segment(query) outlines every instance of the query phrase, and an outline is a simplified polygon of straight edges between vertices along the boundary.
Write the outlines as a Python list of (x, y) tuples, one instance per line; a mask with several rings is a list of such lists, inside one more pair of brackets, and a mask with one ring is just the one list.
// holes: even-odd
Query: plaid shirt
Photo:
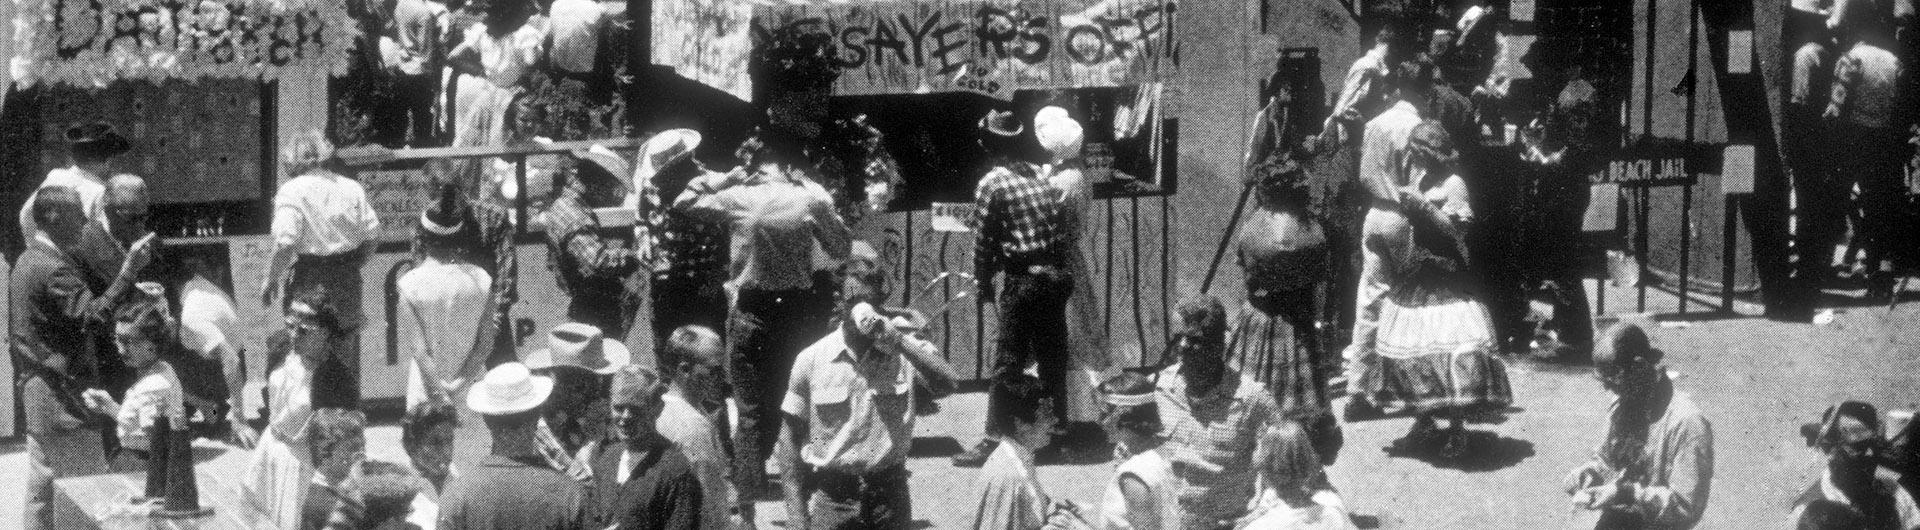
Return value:
[[(517, 301), (517, 252), (513, 242), (514, 226), (507, 210), (492, 203), (471, 202), (462, 220), (463, 225), (456, 236), (469, 246), (460, 250), (460, 259), (484, 269), (492, 278), (491, 292), (503, 310)], [(429, 233), (424, 228), (416, 227), (412, 248), (412, 253), (416, 262), (424, 262), (426, 251), (425, 239)]]
[[(1156, 400), (1168, 439), (1163, 447), (1175, 461), (1174, 470), (1181, 486), (1178, 497), (1184, 520), (1180, 528), (1210, 528), (1242, 516), (1254, 494), (1255, 463), (1253, 457), (1261, 434), (1280, 421), (1279, 408), (1265, 386), (1232, 370), (1224, 372), (1222, 382), (1203, 397), (1188, 396), (1186, 381), (1176, 364), (1158, 373)], [(1207, 473), (1183, 462), (1199, 461), (1220, 467), (1220, 473)]]
[(977, 278), (988, 279), (1014, 259), (1036, 257), (1063, 257), (1073, 244), (1073, 235), (1069, 230), (1069, 212), (1063, 192), (1033, 174), (1032, 166), (1026, 166), (1023, 171), (1010, 170), (1004, 167), (995, 167), (977, 184), (972, 225), (976, 231), (975, 260)]
[(640, 259), (634, 247), (633, 232), (627, 229), (614, 230), (604, 229), (599, 226), (586, 202), (584, 185), (575, 181), (570, 183), (542, 216), (540, 222), (545, 226), (549, 249), (550, 264), (563, 291), (593, 288), (595, 284), (605, 285), (609, 282), (616, 286), (639, 267)]

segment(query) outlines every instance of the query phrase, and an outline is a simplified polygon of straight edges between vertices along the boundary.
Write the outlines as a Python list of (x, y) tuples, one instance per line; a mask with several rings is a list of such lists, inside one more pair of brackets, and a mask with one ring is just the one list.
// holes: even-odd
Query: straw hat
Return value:
[(979, 122), (979, 127), (988, 135), (1003, 137), (1017, 137), (1025, 132), (1024, 126), (1017, 118), (1012, 111), (990, 110)]
[(621, 175), (632, 175), (631, 165), (621, 156), (605, 146), (599, 144), (595, 144), (587, 149), (574, 151), (573, 154), (576, 158), (593, 163), (615, 178)]
[(578, 323), (566, 323), (555, 327), (549, 334), (548, 347), (534, 352), (527, 356), (524, 362), (529, 369), (539, 369), (557, 366), (575, 366), (603, 374), (611, 374), (630, 362), (630, 352), (622, 342), (606, 337), (600, 329), (594, 326)]
[(498, 416), (517, 414), (531, 410), (543, 404), (552, 392), (554, 381), (549, 377), (533, 375), (525, 363), (507, 362), (493, 368), (468, 391), (467, 404), (469, 408), (483, 415)]
[(672, 129), (657, 134), (647, 140), (641, 148), (641, 153), (634, 176), (636, 189), (650, 181), (661, 169), (690, 158), (703, 140), (701, 134), (691, 129)]

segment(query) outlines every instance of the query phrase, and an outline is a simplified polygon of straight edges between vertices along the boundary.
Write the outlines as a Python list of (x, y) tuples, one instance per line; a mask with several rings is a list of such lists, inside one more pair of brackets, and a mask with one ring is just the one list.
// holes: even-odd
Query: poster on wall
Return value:
[(289, 70), (316, 70), (343, 74), (356, 31), (343, 0), (28, 0), (18, 2), (12, 26), (24, 30), (14, 36), (13, 71), (24, 85), (40, 81), (78, 86), (97, 86), (113, 80), (230, 78), (274, 80)]
[(655, 62), (673, 67), (678, 75), (725, 92), (743, 101), (750, 101), (752, 96), (748, 65), (751, 55), (752, 41), (750, 28), (754, 9), (752, 3), (729, 0), (688, 0), (652, 3), (651, 45), (653, 50), (673, 50), (672, 53), (656, 53)]
[(778, 30), (827, 34), (842, 72), (833, 89), (835, 95), (908, 94), (961, 91), (1005, 93), (1023, 89), (1126, 86), (1161, 81), (1178, 69), (1179, 45), (1174, 39), (1176, 2), (1169, 0), (1067, 0), (1033, 3), (986, 2), (962, 0), (850, 4), (788, 4), (758, 7), (753, 18), (755, 38), (764, 39)]
[(432, 205), (432, 180), (423, 169), (384, 171), (361, 171), (357, 177), (365, 188), (369, 202), (373, 205), (381, 224), (379, 240), (383, 242), (408, 242), (412, 240), (418, 216)]
[[(154, 204), (195, 204), (226, 201), (246, 201), (263, 198), (262, 175), (268, 161), (262, 147), (263, 101), (260, 84), (251, 80), (207, 79), (194, 82), (179, 80), (151, 83), (143, 81), (116, 83), (95, 90), (59, 85), (44, 92), (41, 102), (42, 145), (61, 147), (65, 130), (71, 125), (100, 121), (110, 123), (131, 142), (131, 151), (116, 159), (116, 170), (145, 176)], [(67, 166), (65, 149), (42, 149), (40, 162), (47, 168)]]

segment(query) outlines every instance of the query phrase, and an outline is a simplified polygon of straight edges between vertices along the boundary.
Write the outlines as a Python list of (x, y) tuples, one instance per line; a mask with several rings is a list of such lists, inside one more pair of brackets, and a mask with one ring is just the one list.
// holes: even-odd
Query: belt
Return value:
[(1024, 272), (1034, 274), (1039, 274), (1041, 268), (1062, 268), (1065, 264), (1065, 260), (1059, 257), (1045, 254), (1035, 254), (1006, 258), (1004, 270), (1010, 273), (1019, 273)]
[(905, 479), (908, 473), (904, 466), (896, 465), (884, 469), (858, 474), (835, 470), (815, 468), (810, 477), (815, 491), (834, 499), (850, 499), (859, 497), (863, 493), (873, 493), (877, 487), (889, 487)]
[(350, 250), (342, 253), (328, 255), (300, 254), (295, 262), (296, 265), (312, 267), (323, 266), (349, 265), (357, 263), (360, 253)]

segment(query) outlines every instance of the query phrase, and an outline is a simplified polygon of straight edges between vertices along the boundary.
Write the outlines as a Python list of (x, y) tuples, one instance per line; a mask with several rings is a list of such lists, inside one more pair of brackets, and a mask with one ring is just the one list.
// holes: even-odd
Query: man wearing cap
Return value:
[(576, 171), (549, 209), (536, 222), (545, 226), (550, 264), (562, 290), (570, 296), (567, 312), (568, 320), (595, 326), (611, 337), (624, 340), (640, 307), (645, 287), (636, 274), (640, 265), (637, 243), (628, 220), (602, 218), (599, 213), (628, 204), (630, 191), (621, 177), (632, 174), (628, 163), (616, 153), (602, 146), (574, 153), (577, 160)]
[(479, 338), (481, 330), (492, 318), (490, 288), (495, 282), (488, 272), (470, 260), (469, 249), (474, 248), (462, 235), (471, 235), (458, 207), (458, 194), (449, 183), (442, 183), (440, 203), (420, 215), (415, 243), (425, 259), (398, 279), (395, 287), (400, 296), (395, 318), (403, 336), (409, 338), (411, 352), (406, 389), (406, 407), (410, 409), (436, 395), (451, 398), (469, 377), (479, 374), (494, 342), (491, 337)]
[(793, 365), (782, 406), (787, 433), (780, 451), (789, 528), (824, 529), (905, 529), (913, 522), (906, 464), (915, 421), (914, 384), (919, 374), (938, 375), (942, 370), (916, 371), (917, 362), (937, 362), (938, 348), (903, 331), (901, 319), (890, 319), (875, 309), (874, 303), (884, 298), (885, 275), (874, 268), (844, 275), (840, 293), (839, 327), (801, 352)]
[[(1005, 286), (1000, 303), (995, 374), (1005, 375), (1024, 371), (1029, 364), (1038, 364), (1038, 372), (1052, 396), (1055, 418), (1067, 418), (1067, 378), (1071, 358), (1066, 309), (1075, 284), (1068, 263), (1076, 244), (1070, 208), (1062, 192), (1050, 185), (1034, 162), (1039, 156), (1039, 145), (1025, 135), (1025, 128), (1011, 112), (993, 111), (980, 121), (980, 142), (993, 159), (994, 166), (979, 182), (974, 193), (975, 271), (980, 304), (996, 302), (993, 278), (1003, 272)], [(1012, 433), (996, 432), (996, 422), (988, 421), (987, 437), (969, 451), (953, 457), (954, 465), (969, 467), (981, 466), (997, 446), (997, 438)]]
[(1677, 392), (1660, 362), (1664, 353), (1652, 347), (1644, 330), (1633, 323), (1622, 323), (1608, 330), (1593, 354), (1596, 378), (1618, 397), (1610, 412), (1605, 440), (1596, 451), (1596, 458), (1572, 471), (1565, 480), (1574, 508), (1599, 511), (1598, 528), (1642, 528), (1687, 529), (1697, 525), (1708, 506), (1714, 463), (1712, 427), (1686, 394)]
[(1263, 432), (1282, 421), (1278, 405), (1264, 384), (1227, 366), (1225, 352), (1227, 314), (1220, 300), (1207, 294), (1181, 300), (1176, 310), (1181, 326), (1175, 331), (1173, 347), (1178, 362), (1156, 374), (1156, 401), (1167, 438), (1162, 449), (1175, 457), (1173, 467), (1179, 485), (1179, 510), (1183, 518), (1178, 528), (1195, 529), (1218, 528), (1244, 515), (1254, 492), (1254, 451)]
[(1880, 417), (1874, 405), (1857, 401), (1845, 401), (1826, 410), (1820, 423), (1803, 426), (1802, 430), (1809, 444), (1825, 454), (1827, 463), (1820, 479), (1806, 489), (1795, 501), (1791, 519), (1803, 529), (1814, 504), (1830, 504), (1853, 516), (1858, 528), (1911, 530), (1920, 527), (1920, 510), (1911, 494), (1899, 484), (1900, 475), (1882, 467), (1882, 456), (1888, 449)]
[(735, 482), (745, 492), (756, 491), (763, 482), (763, 465), (780, 429), (779, 408), (794, 356), (821, 335), (811, 324), (822, 311), (812, 290), (815, 245), (834, 259), (844, 259), (850, 252), (851, 233), (834, 208), (832, 199), (820, 185), (804, 178), (807, 161), (793, 138), (763, 130), (740, 146), (744, 167), (732, 173), (697, 178), (675, 200), (674, 208), (707, 222), (727, 224), (731, 232), (730, 267), (735, 298), (727, 327), (731, 382), (739, 402), (739, 429), (735, 434)]
[[(106, 178), (112, 171), (112, 158), (131, 150), (131, 144), (108, 123), (96, 122), (72, 126), (65, 131), (64, 137), (68, 145), (71, 166), (49, 170), (39, 189), (57, 186), (69, 188), (78, 194), (83, 214), (90, 221), (98, 222), (104, 218), (103, 196), (106, 192)], [(18, 215), (21, 238), (31, 243), (39, 226), (32, 212), (37, 197), (29, 196)]]
[(727, 477), (731, 450), (725, 443), (728, 424), (726, 400), (728, 392), (724, 376), (724, 347), (720, 335), (712, 329), (695, 325), (679, 327), (662, 342), (662, 373), (668, 382), (667, 392), (662, 396), (663, 408), (655, 428), (687, 457), (702, 488), (702, 519), (710, 526), (737, 527), (739, 522), (730, 520), (738, 496)]
[(11, 327), (10, 349), (21, 374), (20, 384), (29, 467), (25, 518), (26, 528), (50, 528), (55, 478), (107, 472), (103, 443), (113, 420), (90, 410), (80, 396), (89, 388), (101, 388), (97, 377), (99, 346), (86, 328), (103, 324), (107, 316), (71, 253), (87, 223), (80, 194), (65, 186), (42, 187), (30, 209), (39, 228), (16, 263), (9, 282)]
[(703, 490), (692, 465), (676, 444), (663, 435), (657, 426), (665, 404), (662, 398), (668, 387), (651, 369), (628, 365), (614, 371), (610, 389), (615, 438), (592, 443), (580, 451), (579, 460), (588, 463), (593, 475), (588, 485), (588, 509), (585, 527), (660, 530), (692, 530), (704, 528), (723, 528), (725, 520), (706, 520), (703, 505)]
[(426, 211), (415, 232), (412, 249), (414, 260), (423, 264), (428, 258), (429, 243), (451, 247), (443, 260), (469, 264), (478, 267), (491, 278), (490, 293), (491, 319), (483, 323), (473, 336), (472, 347), (483, 355), (487, 368), (517, 358), (512, 335), (511, 308), (517, 301), (518, 253), (513, 241), (515, 226), (510, 212), (492, 201), (470, 199), (470, 192), (452, 174), (454, 165), (445, 161), (431, 161), (426, 170), (436, 181), (437, 201)]
[(645, 265), (651, 268), (652, 323), (657, 343), (665, 341), (670, 333), (684, 325), (698, 325), (717, 330), (725, 328), (728, 310), (725, 282), (729, 243), (727, 225), (689, 214), (686, 210), (665, 208), (661, 200), (677, 198), (696, 179), (710, 174), (693, 157), (694, 150), (700, 145), (701, 136), (693, 130), (677, 129), (663, 132), (650, 139), (642, 149), (642, 158), (634, 179), (636, 187), (642, 190), (643, 219), (649, 230), (650, 259)]
[(597, 328), (583, 323), (566, 323), (555, 327), (548, 335), (548, 347), (532, 352), (524, 361), (530, 370), (554, 380), (555, 389), (543, 413), (544, 425), (559, 445), (560, 457), (569, 458), (589, 443), (607, 439), (612, 436), (608, 412), (607, 376), (630, 363), (631, 355), (627, 347), (619, 341), (606, 336)]
[(523, 364), (510, 361), (494, 368), (467, 393), (467, 407), (482, 415), (492, 439), (491, 453), (477, 466), (462, 469), (462, 474), (453, 478), (443, 497), (438, 527), (473, 530), (543, 528), (585, 528), (585, 491), (579, 483), (553, 468), (542, 458), (536, 433), (542, 407), (553, 390), (553, 379), (535, 375)]

